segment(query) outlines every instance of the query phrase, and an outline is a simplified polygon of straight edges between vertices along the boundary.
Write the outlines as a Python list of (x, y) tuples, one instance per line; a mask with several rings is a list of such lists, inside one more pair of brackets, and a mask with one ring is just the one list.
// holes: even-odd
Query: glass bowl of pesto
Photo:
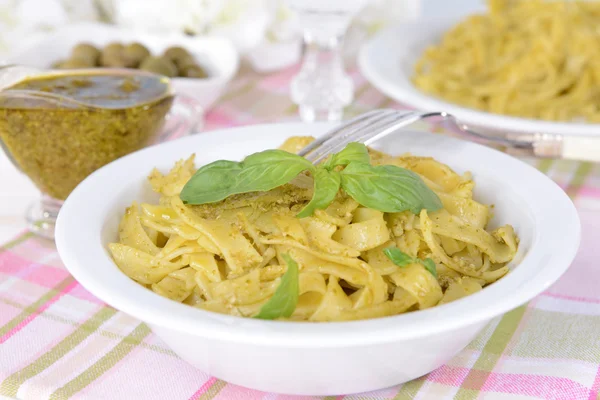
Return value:
[[(116, 159), (147, 146), (173, 132), (181, 132), (181, 125), (170, 119), (166, 133), (164, 129), (170, 110), (176, 110), (170, 79), (141, 71), (122, 69), (85, 69), (58, 71), (46, 71), (20, 66), (6, 66), (0, 69), (0, 145), (18, 170), (27, 175), (41, 192), (41, 198), (29, 207), (26, 217), (30, 231), (50, 239), (54, 237), (54, 225), (62, 203), (76, 186), (92, 172)], [(197, 111), (188, 102), (178, 108), (185, 110), (187, 120), (196, 117)]]

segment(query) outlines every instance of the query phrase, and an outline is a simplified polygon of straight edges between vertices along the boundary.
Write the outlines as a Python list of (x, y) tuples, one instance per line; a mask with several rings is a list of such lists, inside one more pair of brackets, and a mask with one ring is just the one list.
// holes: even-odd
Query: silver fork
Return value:
[(368, 112), (360, 115), (346, 122), (304, 147), (298, 154), (305, 157), (314, 164), (321, 162), (329, 155), (341, 151), (349, 142), (357, 142), (369, 145), (382, 138), (420, 120), (435, 117), (449, 120), (457, 127), (460, 135), (480, 143), (488, 145), (498, 145), (506, 147), (508, 151), (516, 155), (546, 158), (557, 158), (587, 161), (600, 162), (600, 139), (595, 138), (579, 137), (545, 134), (511, 133), (504, 136), (495, 136), (483, 134), (472, 130), (465, 124), (458, 121), (454, 116), (444, 112), (424, 112), (412, 111), (408, 112), (391, 109), (382, 109)]

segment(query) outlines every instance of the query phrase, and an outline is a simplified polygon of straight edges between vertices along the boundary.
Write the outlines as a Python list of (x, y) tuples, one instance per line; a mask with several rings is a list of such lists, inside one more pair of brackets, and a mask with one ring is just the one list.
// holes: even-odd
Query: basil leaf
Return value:
[(408, 210), (417, 215), (422, 209), (433, 211), (442, 208), (442, 203), (436, 194), (430, 189), (426, 185), (416, 173), (393, 165), (372, 166), (366, 163), (352, 162), (341, 172), (342, 182), (342, 188), (355, 200), (363, 206), (385, 212), (400, 212)]
[(329, 171), (323, 168), (317, 168), (314, 174), (314, 193), (312, 198), (308, 204), (297, 214), (297, 218), (303, 218), (312, 215), (316, 209), (325, 209), (333, 202), (340, 188), (341, 182), (340, 172), (334, 171)]
[(427, 258), (423, 260), (419, 258), (414, 258), (403, 252), (397, 248), (392, 247), (384, 249), (384, 254), (396, 265), (400, 267), (404, 267), (410, 264), (417, 263), (423, 265), (425, 269), (429, 272), (437, 279), (437, 271), (435, 262), (431, 258)]
[(384, 249), (384, 254), (396, 265), (400, 267), (404, 267), (412, 263), (414, 263), (414, 259), (407, 254), (403, 252), (399, 249), (394, 247)]
[(299, 275), (297, 263), (287, 254), (282, 255), (287, 265), (287, 270), (283, 275), (280, 283), (273, 295), (261, 308), (259, 312), (254, 318), (263, 319), (274, 319), (282, 317), (290, 317), (296, 308), (299, 296)]
[(428, 258), (424, 260), (421, 260), (421, 264), (436, 278), (437, 278), (437, 271), (435, 262), (430, 258)]
[(216, 161), (200, 168), (185, 185), (180, 195), (183, 202), (189, 204), (201, 204), (217, 202), (226, 198), (231, 195), (256, 191), (267, 191), (289, 182), (304, 170), (314, 170), (314, 166), (303, 157), (281, 150), (269, 150), (249, 155), (241, 162), (237, 162), (222, 160)]
[(356, 162), (369, 163), (370, 159), (367, 148), (364, 144), (359, 143), (355, 142), (351, 142), (341, 151), (337, 153), (332, 155), (326, 162), (323, 166), (328, 169), (341, 165), (341, 166), (345, 166), (354, 161)]

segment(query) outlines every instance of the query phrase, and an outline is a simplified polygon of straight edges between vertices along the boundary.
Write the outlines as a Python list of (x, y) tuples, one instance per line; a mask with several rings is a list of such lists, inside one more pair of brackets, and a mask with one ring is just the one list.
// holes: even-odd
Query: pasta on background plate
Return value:
[[(342, 190), (333, 193), (332, 201), (325, 209), (315, 209), (312, 215), (302, 218), (296, 216), (311, 200), (314, 191), (312, 174), (302, 173), (290, 182), (270, 190), (234, 194), (221, 201), (197, 205), (185, 204), (180, 197), (183, 188), (195, 173), (194, 157), (179, 161), (166, 176), (154, 170), (149, 178), (152, 188), (161, 195), (158, 204), (133, 204), (126, 210), (119, 227), (119, 241), (108, 245), (114, 261), (127, 276), (161, 296), (206, 310), (244, 317), (275, 315), (277, 319), (296, 321), (342, 321), (382, 317), (423, 309), (450, 302), (478, 291), (504, 276), (509, 270), (507, 265), (517, 253), (518, 240), (510, 224), (494, 230), (486, 229), (491, 216), (490, 207), (473, 200), (474, 183), (469, 174), (459, 176), (447, 166), (431, 158), (406, 155), (398, 158), (369, 149), (370, 163), (374, 166), (397, 166), (415, 172), (439, 198), (442, 207), (436, 211), (385, 212), (366, 207)], [(293, 305), (285, 304), (290, 312), (284, 317), (264, 311), (268, 302), (286, 295), (285, 291), (294, 292)], [(313, 139), (305, 137), (287, 139), (281, 148), (293, 154)]]
[(413, 79), (415, 86), (425, 92), (459, 105), (494, 113), (541, 120), (600, 123), (600, 98), (598, 94), (600, 86), (600, 31), (597, 27), (600, 23), (600, 5), (597, 1), (525, 0), (487, 0), (489, 13), (470, 16), (445, 33), (440, 43), (426, 49), (416, 64)]

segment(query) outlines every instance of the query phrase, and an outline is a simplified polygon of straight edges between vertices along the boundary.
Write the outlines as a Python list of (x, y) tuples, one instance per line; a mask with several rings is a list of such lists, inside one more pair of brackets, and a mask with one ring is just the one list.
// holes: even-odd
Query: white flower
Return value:
[(48, 30), (52, 30), (71, 22), (86, 20), (96, 20), (100, 17), (92, 0), (0, 0), (0, 52), (7, 54), (11, 52), (28, 46), (43, 37)]
[(259, 44), (265, 36), (266, 29), (271, 21), (272, 16), (269, 9), (267, 0), (226, 0), (224, 6), (216, 16), (210, 23), (207, 33), (212, 35), (228, 37), (243, 55)]
[(133, 29), (169, 32), (186, 32), (194, 34), (203, 34), (206, 26), (218, 13), (224, 4), (226, 0), (98, 0), (105, 9), (110, 9), (113, 22), (121, 26)]
[[(68, 23), (85, 20), (105, 20), (129, 29), (222, 36), (229, 38), (242, 55), (250, 57), (252, 64), (264, 71), (287, 66), (296, 62), (300, 56), (300, 41), (302, 29), (297, 17), (288, 6), (290, 0), (0, 0), (0, 51), (9, 52), (18, 47), (24, 47), (42, 37), (46, 31), (58, 28)], [(413, 18), (418, 14), (420, 0), (372, 0), (366, 8), (358, 13), (349, 31), (349, 54), (354, 54), (364, 37), (395, 21)], [(331, 0), (310, 0), (325, 3)], [(358, 1), (354, 0), (335, 0), (340, 1)]]

